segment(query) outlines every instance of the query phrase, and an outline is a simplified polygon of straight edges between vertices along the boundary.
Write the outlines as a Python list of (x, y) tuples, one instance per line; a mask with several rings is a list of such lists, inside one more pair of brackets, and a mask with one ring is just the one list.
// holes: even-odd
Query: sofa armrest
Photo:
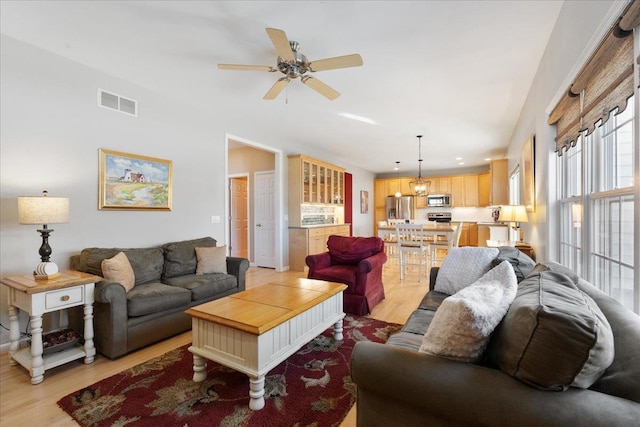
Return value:
[(365, 259), (361, 260), (358, 264), (358, 270), (361, 272), (367, 273), (376, 269), (382, 267), (387, 260), (387, 256), (385, 252), (381, 251)]
[(306, 263), (309, 268), (309, 275), (318, 270), (329, 267), (331, 264), (331, 260), (329, 252), (326, 252), (312, 255), (308, 255), (305, 260)]
[(250, 265), (249, 260), (245, 258), (235, 257), (226, 257), (227, 273), (232, 275), (236, 277), (238, 282), (238, 287), (239, 291), (244, 291), (246, 287), (246, 272)]
[(430, 275), (429, 290), (434, 290), (435, 286), (436, 280), (439, 270), (440, 267), (432, 267), (430, 271)]
[(542, 391), (518, 381), (499, 370), (476, 365), (458, 362), (389, 345), (369, 342), (357, 342), (351, 360), (351, 375), (358, 389), (358, 407), (357, 416), (359, 425), (388, 425), (399, 420), (439, 420), (441, 425), (477, 425), (480, 421), (486, 426), (511, 425), (515, 424), (524, 425), (565, 426), (569, 425), (618, 426), (634, 425), (640, 417), (640, 406), (635, 402), (591, 390), (572, 388), (564, 392)]
[(128, 326), (127, 297), (124, 286), (119, 283), (105, 280), (96, 283), (94, 294), (95, 301), (94, 306), (94, 339), (97, 350), (109, 358), (116, 358), (127, 353), (127, 349)]

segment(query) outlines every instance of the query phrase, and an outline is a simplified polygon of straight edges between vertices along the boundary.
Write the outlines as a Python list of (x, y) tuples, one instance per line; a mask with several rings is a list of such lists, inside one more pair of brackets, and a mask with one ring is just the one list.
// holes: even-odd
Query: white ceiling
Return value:
[[(249, 120), (252, 135), (237, 135), (254, 140), (285, 141), (285, 148), (305, 153), (301, 145), (376, 173), (390, 173), (398, 160), (402, 171), (417, 170), (418, 146), (416, 135), (422, 134), (423, 171), (429, 171), (486, 165), (485, 157), (502, 158), (563, 2), (559, 1), (120, 1), (1, 1), (1, 33), (166, 95), (192, 103), (210, 112), (233, 133)], [(217, 70), (216, 63), (276, 65), (276, 52), (265, 31), (266, 26), (282, 29), (310, 60), (359, 53), (365, 62), (362, 67), (323, 71), (313, 75), (343, 94), (331, 102), (297, 80), (273, 102), (261, 99), (280, 74), (272, 73)], [(337, 115), (344, 112), (375, 120), (375, 126)], [(456, 157), (463, 157), (464, 166), (459, 166)]]

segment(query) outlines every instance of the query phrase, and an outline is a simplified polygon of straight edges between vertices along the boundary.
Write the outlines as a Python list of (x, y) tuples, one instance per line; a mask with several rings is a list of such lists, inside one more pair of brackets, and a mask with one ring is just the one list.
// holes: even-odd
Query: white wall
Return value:
[[(182, 104), (135, 85), (2, 35), (0, 41), (0, 201), (0, 277), (30, 273), (39, 261), (38, 251), (41, 241), (36, 226), (19, 225), (17, 221), (17, 196), (38, 195), (45, 189), (53, 196), (70, 197), (70, 223), (55, 225), (49, 241), (53, 249), (52, 260), (62, 268), (68, 267), (69, 257), (86, 247), (142, 247), (209, 235), (224, 243), (226, 223), (210, 224), (210, 216), (225, 216), (225, 134), (246, 135), (267, 145), (280, 148), (271, 135), (254, 136), (248, 119), (247, 128), (226, 129), (224, 119), (205, 109)], [(102, 148), (172, 160), (173, 164), (173, 206), (171, 211), (98, 211), (98, 152)], [(133, 117), (96, 106), (98, 87), (139, 101), (139, 117)], [(359, 170), (351, 170), (358, 187), (372, 187), (373, 174)], [(8, 327), (7, 291), (3, 285), (0, 289), (0, 323)], [(371, 218), (354, 216), (354, 228), (368, 235), (374, 226)], [(287, 224), (283, 222), (283, 260), (288, 265)], [(282, 169), (283, 201), (286, 205), (286, 161)], [(8, 342), (8, 333), (0, 328), (0, 344)], [(349, 168), (344, 162), (322, 156), (327, 161)], [(22, 315), (20, 330), (25, 331), (26, 318)], [(295, 142), (287, 141), (282, 143), (294, 148)], [(283, 156), (294, 153), (288, 149)]]
[(601, 25), (610, 20), (609, 11), (620, 7), (611, 1), (565, 1), (540, 64), (518, 121), (511, 138), (507, 156), (509, 160), (509, 172), (520, 163), (522, 146), (528, 137), (532, 134), (536, 135), (535, 168), (536, 208), (534, 213), (529, 213), (529, 223), (522, 223), (526, 241), (534, 247), (538, 260), (557, 259), (555, 248), (548, 245), (557, 227), (552, 206), (547, 201), (555, 199), (555, 127), (547, 124), (548, 115), (546, 111), (556, 94), (568, 88), (566, 80), (576, 65), (585, 56), (583, 51), (591, 45), (594, 34), (599, 33)]

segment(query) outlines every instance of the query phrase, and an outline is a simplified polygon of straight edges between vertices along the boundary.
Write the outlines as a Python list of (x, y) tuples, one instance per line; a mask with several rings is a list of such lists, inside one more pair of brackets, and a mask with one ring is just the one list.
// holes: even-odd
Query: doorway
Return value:
[[(278, 271), (284, 271), (285, 267), (284, 259), (288, 259), (288, 254), (284, 253), (285, 243), (283, 229), (286, 229), (286, 207), (282, 207), (283, 184), (287, 178), (282, 176), (284, 170), (283, 155), (281, 150), (228, 134), (225, 135), (226, 151), (225, 175), (230, 184), (230, 178), (247, 176), (247, 205), (248, 215), (247, 224), (248, 258), (252, 265), (256, 265), (257, 255), (256, 204), (256, 173), (268, 171), (273, 174), (270, 185), (273, 191), (270, 201), (273, 210), (272, 233), (266, 241), (268, 248), (260, 247), (260, 256), (268, 254), (272, 262), (266, 263)], [(225, 223), (227, 227), (225, 234), (230, 246), (232, 241), (231, 232), (233, 226), (231, 222), (232, 212), (232, 188), (228, 184), (225, 189), (225, 214), (228, 219)], [(265, 264), (263, 257), (259, 264)], [(261, 242), (265, 235), (260, 237)]]
[(249, 187), (247, 176), (239, 176), (237, 177), (231, 176), (229, 180), (230, 202), (229, 211), (230, 209), (229, 222), (229, 255), (233, 257), (249, 258), (249, 232), (248, 228), (249, 224), (249, 199), (248, 195)]

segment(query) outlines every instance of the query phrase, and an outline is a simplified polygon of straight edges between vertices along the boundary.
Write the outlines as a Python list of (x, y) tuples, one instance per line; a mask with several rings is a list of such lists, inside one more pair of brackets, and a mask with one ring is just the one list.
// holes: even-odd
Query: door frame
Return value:
[(232, 174), (227, 176), (227, 190), (229, 193), (229, 200), (227, 208), (229, 211), (226, 216), (228, 229), (227, 230), (227, 235), (228, 243), (231, 244), (231, 231), (230, 198), (231, 178), (246, 178), (247, 182), (247, 239), (246, 244), (250, 255), (251, 252), (251, 239), (252, 231), (251, 227), (252, 227), (251, 215), (250, 215), (252, 207), (251, 187), (249, 175), (248, 173), (241, 173), (237, 174)]
[[(279, 272), (284, 271), (289, 268), (287, 263), (285, 267), (283, 252), (284, 244), (284, 235), (283, 231), (286, 227), (288, 220), (283, 213), (287, 211), (283, 205), (283, 196), (284, 192), (283, 185), (287, 178), (282, 175), (286, 172), (284, 165), (284, 158), (282, 150), (276, 148), (227, 133), (225, 133), (225, 162), (224, 171), (226, 183), (228, 180), (228, 153), (229, 139), (254, 148), (273, 153), (275, 158), (274, 164), (275, 180), (275, 215), (277, 219), (275, 225), (275, 251), (276, 263), (275, 270)], [(225, 231), (224, 235), (229, 245), (228, 238), (230, 230), (228, 230), (230, 213), (229, 209), (230, 197), (229, 185), (225, 185)]]

